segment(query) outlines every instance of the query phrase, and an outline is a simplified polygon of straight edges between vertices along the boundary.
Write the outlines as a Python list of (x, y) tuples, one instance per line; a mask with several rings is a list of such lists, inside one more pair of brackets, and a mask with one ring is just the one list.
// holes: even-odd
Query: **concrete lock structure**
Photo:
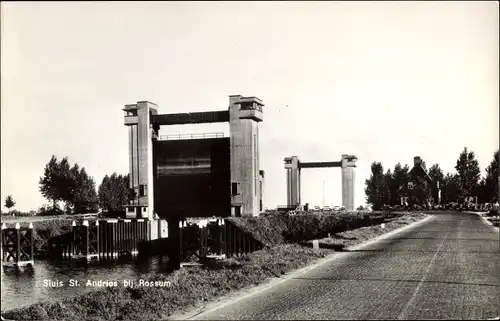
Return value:
[[(259, 122), (263, 121), (262, 101), (255, 97), (244, 97), (240, 95), (231, 95), (228, 110), (218, 111), (173, 114), (158, 114), (158, 107), (153, 102), (141, 101), (124, 107), (124, 124), (129, 128), (129, 146), (130, 202), (126, 206), (127, 218), (147, 218), (151, 220), (193, 217), (258, 216), (262, 208), (262, 197), (264, 174), (259, 168)], [(160, 126), (171, 125), (229, 122), (230, 138), (223, 137), (223, 133), (192, 135), (186, 139), (175, 139), (159, 137)]]
[(287, 171), (287, 207), (297, 207), (301, 206), (301, 169), (306, 168), (316, 168), (337, 167), (341, 167), (342, 173), (342, 205), (347, 210), (354, 210), (354, 184), (355, 174), (354, 170), (356, 166), (357, 157), (353, 155), (342, 154), (341, 161), (335, 162), (301, 162), (297, 156), (288, 157), (284, 159), (285, 164), (285, 168)]

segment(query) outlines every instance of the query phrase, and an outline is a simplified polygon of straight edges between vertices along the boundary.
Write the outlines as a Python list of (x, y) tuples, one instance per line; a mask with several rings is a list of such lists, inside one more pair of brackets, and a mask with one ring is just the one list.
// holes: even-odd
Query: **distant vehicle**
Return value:
[(333, 210), (338, 211), (342, 210), (341, 209), (341, 207), (339, 206), (335, 206), (334, 205)]
[(322, 210), (326, 211), (330, 211), (331, 210), (329, 206), (326, 206), (322, 208), (324, 209)]
[(314, 206), (314, 211), (320, 211), (320, 207), (318, 206)]

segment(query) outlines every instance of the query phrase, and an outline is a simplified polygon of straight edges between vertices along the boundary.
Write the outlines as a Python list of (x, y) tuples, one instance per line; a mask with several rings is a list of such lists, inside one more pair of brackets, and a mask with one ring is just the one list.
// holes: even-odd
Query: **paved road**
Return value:
[(252, 319), (256, 320), (271, 319), (486, 319), (499, 316), (500, 297), (499, 273), (500, 269), (499, 234), (477, 215), (461, 213), (443, 213), (435, 215), (427, 222), (340, 258), (320, 266), (298, 277), (282, 283), (270, 289), (221, 308), (197, 315), (194, 319)]

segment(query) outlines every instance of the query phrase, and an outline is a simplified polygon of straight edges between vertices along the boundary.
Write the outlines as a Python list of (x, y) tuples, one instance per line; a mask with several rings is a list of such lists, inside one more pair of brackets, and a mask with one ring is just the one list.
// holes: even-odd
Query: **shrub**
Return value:
[(43, 205), (38, 209), (37, 214), (39, 216), (48, 216), (63, 215), (65, 214), (63, 210), (62, 210), (57, 206), (55, 207), (47, 205)]
[(9, 212), (11, 213), (2, 213), (2, 215), (10, 216), (21, 217), (35, 216), (36, 215), (36, 211), (22, 212), (18, 210), (13, 210)]

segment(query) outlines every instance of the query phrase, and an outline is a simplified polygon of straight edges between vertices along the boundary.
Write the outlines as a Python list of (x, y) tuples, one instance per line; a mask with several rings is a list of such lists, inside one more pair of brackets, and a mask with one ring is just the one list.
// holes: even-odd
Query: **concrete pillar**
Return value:
[(354, 193), (355, 171), (356, 163), (357, 159), (356, 156), (352, 155), (343, 154), (341, 159), (342, 181), (342, 206), (347, 210), (354, 210)]
[[(260, 213), (260, 201), (261, 195), (260, 191), (259, 166), (259, 136), (258, 123), (263, 120), (263, 115), (262, 111), (263, 103), (257, 97), (243, 97), (240, 95), (229, 96), (230, 132), (231, 176), (231, 216), (258, 216)], [(236, 191), (232, 188), (235, 184), (237, 186)]]
[(153, 137), (157, 134), (153, 128), (150, 121), (150, 115), (157, 115), (157, 106), (151, 102), (141, 101), (136, 104), (128, 105), (123, 109), (125, 113), (124, 122), (129, 131), (129, 175), (130, 173), (129, 187), (134, 190), (135, 198), (126, 205), (131, 205), (126, 209), (128, 217), (154, 219), (154, 195), (153, 172)]
[(287, 206), (296, 206), (300, 205), (301, 201), (301, 197), (300, 192), (301, 191), (300, 184), (300, 170), (299, 165), (300, 161), (297, 156), (291, 156), (293, 157), (288, 157), (284, 159), (285, 164), (285, 168), (287, 171)]
[(260, 194), (260, 201), (259, 210), (262, 211), (264, 210), (263, 206), (263, 202), (264, 184), (265, 180), (264, 182), (265, 177), (264, 174), (264, 170), (260, 170), (259, 173), (259, 178), (260, 184), (259, 188)]

